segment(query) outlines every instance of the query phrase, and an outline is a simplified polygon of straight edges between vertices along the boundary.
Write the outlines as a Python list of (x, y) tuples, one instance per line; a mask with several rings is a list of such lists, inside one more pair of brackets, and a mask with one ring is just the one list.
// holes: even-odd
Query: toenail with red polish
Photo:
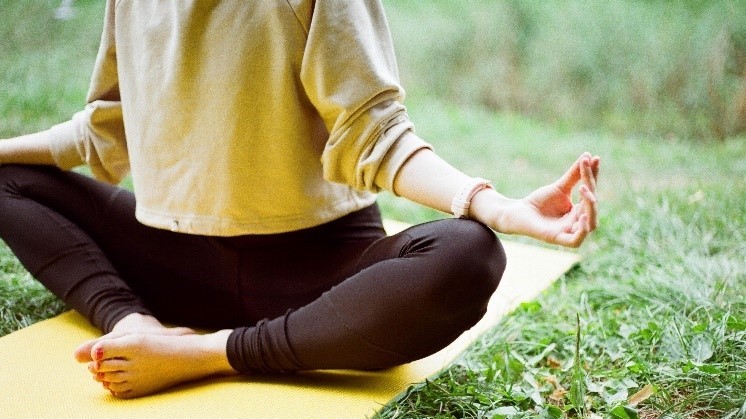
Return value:
[(103, 380), (105, 378), (105, 374), (103, 372), (99, 372), (98, 374), (97, 372), (97, 376), (99, 380)]
[(104, 351), (102, 347), (99, 348), (95, 350), (95, 359), (98, 360), (102, 360), (104, 356)]
[(104, 389), (107, 389), (108, 391), (109, 387), (109, 383), (107, 382), (103, 382), (102, 384)]

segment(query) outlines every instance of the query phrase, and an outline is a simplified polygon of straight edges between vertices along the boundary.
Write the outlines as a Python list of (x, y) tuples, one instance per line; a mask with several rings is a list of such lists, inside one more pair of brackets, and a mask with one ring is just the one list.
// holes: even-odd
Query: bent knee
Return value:
[(492, 230), (480, 223), (469, 220), (451, 220), (453, 226), (449, 228), (454, 274), (461, 285), (475, 291), (474, 299), (484, 295), (488, 299), (498, 286), (504, 272), (506, 264), (506, 256), (501, 242)]
[(12, 193), (17, 193), (22, 184), (26, 183), (30, 179), (40, 174), (47, 173), (54, 171), (59, 171), (59, 169), (53, 166), (18, 164), (4, 164), (0, 166), (0, 190)]
[(499, 285), (506, 266), (506, 256), (501, 242), (492, 230), (478, 222), (467, 220), (444, 220), (437, 236), (440, 260), (436, 262), (440, 269), (437, 276), (441, 279), (432, 282), (434, 287), (426, 299), (429, 303), (428, 325), (422, 325), (422, 330), (428, 330), (428, 340), (411, 353), (417, 356), (429, 355), (443, 348), (457, 338), (460, 334), (474, 326), (485, 315), (489, 301)]
[(499, 240), (492, 230), (478, 222), (467, 220), (443, 220), (430, 225), (430, 237), (434, 239), (433, 269), (432, 275), (423, 285), (424, 291), (433, 306), (441, 307), (444, 316), (452, 316), (454, 312), (475, 313), (469, 317), (482, 316), (490, 298), (497, 288), (504, 272), (506, 261), (504, 250)]

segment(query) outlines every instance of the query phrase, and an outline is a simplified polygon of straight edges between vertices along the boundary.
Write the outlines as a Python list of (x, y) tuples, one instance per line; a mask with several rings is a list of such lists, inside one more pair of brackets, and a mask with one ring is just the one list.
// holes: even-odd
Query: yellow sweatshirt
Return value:
[(108, 0), (104, 29), (85, 109), (48, 131), (56, 164), (65, 170), (87, 162), (96, 178), (115, 184), (131, 171), (137, 203), (136, 217), (144, 224), (186, 233), (223, 236), (285, 232), (318, 225), (374, 203), (378, 189), (392, 190), (393, 179), (403, 162), (416, 151), (430, 146), (416, 136), (402, 104), (403, 95), (387, 23), (380, 0)]

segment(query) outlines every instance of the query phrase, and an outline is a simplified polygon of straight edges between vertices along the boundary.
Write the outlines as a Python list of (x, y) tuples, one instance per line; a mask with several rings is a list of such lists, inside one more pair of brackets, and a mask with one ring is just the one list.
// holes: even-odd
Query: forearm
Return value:
[[(401, 168), (396, 176), (394, 183), (394, 190), (396, 194), (418, 203), (447, 213), (451, 213), (451, 204), (454, 198), (464, 187), (469, 181), (471, 177), (453, 167), (430, 150), (422, 149), (411, 156)], [(482, 222), (494, 228), (498, 228), (504, 208), (514, 201), (507, 198), (492, 189), (483, 189), (473, 197), (469, 211), (469, 218)]]
[(55, 163), (50, 148), (50, 140), (47, 132), (40, 132), (0, 141), (0, 164), (16, 163), (21, 164), (55, 165)]
[[(468, 212), (468, 217), (483, 223), (499, 232), (529, 236), (549, 243), (577, 247), (597, 225), (597, 201), (595, 195), (600, 159), (584, 152), (559, 180), (536, 190), (524, 198), (517, 200), (506, 198), (493, 189), (483, 189), (473, 196)], [(454, 197), (470, 184), (470, 178), (441, 159), (430, 150), (419, 150), (400, 169), (394, 181), (394, 192), (411, 200), (445, 212), (450, 212), (450, 205)], [(580, 202), (572, 203), (572, 191), (579, 182)]]

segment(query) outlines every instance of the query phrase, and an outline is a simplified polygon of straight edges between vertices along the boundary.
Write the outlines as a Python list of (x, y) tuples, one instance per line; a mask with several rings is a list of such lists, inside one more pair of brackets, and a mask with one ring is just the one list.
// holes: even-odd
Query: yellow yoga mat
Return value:
[[(7, 418), (307, 418), (368, 418), (412, 384), (421, 382), (446, 367), (475, 339), (486, 330), (494, 326), (504, 314), (522, 302), (532, 299), (579, 260), (576, 254), (504, 241), (508, 259), (507, 269), (498, 290), (492, 298), (487, 315), (480, 322), (445, 349), (427, 358), (389, 370), (374, 372), (346, 371), (317, 371), (277, 377), (237, 377), (210, 379), (177, 387), (161, 394), (133, 400), (119, 400), (111, 396), (93, 381), (84, 367), (73, 360), (72, 351), (79, 343), (97, 336), (97, 331), (75, 312), (68, 312), (0, 338), (0, 417)], [(386, 226), (390, 233), (403, 229), (407, 225), (387, 221)]]

